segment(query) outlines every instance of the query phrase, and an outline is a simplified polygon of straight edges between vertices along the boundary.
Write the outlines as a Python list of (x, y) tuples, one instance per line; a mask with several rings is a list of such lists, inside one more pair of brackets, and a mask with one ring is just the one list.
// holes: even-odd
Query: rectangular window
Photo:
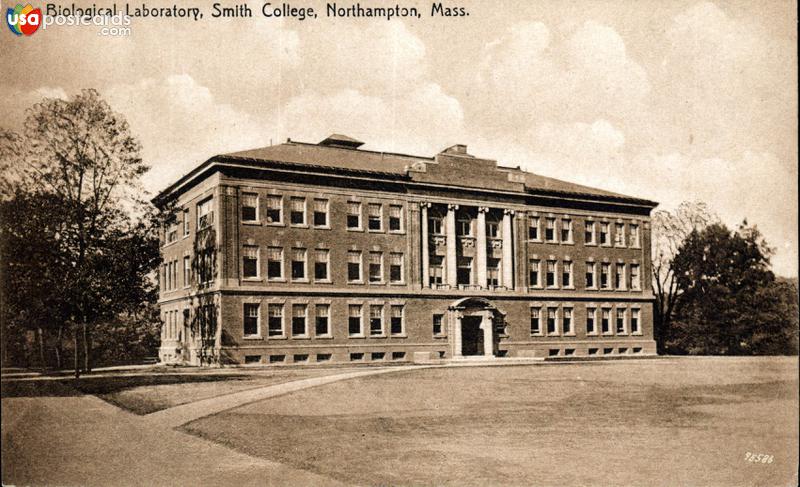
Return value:
[(641, 290), (640, 266), (637, 264), (630, 264), (631, 284), (631, 289), (636, 290)]
[(389, 231), (396, 232), (401, 232), (403, 229), (402, 206), (398, 205), (389, 205)]
[(561, 241), (564, 242), (570, 243), (573, 241), (572, 232), (572, 219), (562, 219), (561, 224)]
[(306, 280), (306, 249), (298, 248), (292, 248), (291, 273), (292, 280)]
[(317, 281), (330, 281), (329, 272), (329, 250), (325, 249), (319, 249), (315, 251), (314, 278)]
[(391, 335), (404, 335), (404, 305), (391, 305), (390, 310), (391, 314), (390, 331)]
[(268, 266), (267, 270), (268, 272), (268, 279), (275, 280), (283, 279), (283, 249), (279, 247), (269, 247), (267, 252)]
[(619, 290), (625, 290), (627, 286), (626, 285), (626, 267), (624, 263), (617, 263), (615, 266), (615, 288)]
[(251, 303), (244, 303), (244, 336), (260, 336), (259, 323), (259, 305)]
[(279, 337), (284, 336), (283, 321), (283, 304), (268, 304), (268, 337)]
[(444, 260), (442, 256), (431, 256), (430, 259), (429, 274), (430, 272), (430, 284), (443, 284), (443, 266)]
[(348, 210), (347, 215), (347, 228), (351, 230), (361, 230), (361, 202), (348, 201), (347, 206)]
[(545, 240), (548, 242), (556, 242), (556, 222), (555, 218), (546, 218)]
[(610, 229), (609, 227), (609, 223), (604, 222), (600, 224), (600, 230), (599, 241), (600, 245), (609, 245), (610, 241), (609, 240), (609, 233)]
[(601, 268), (600, 285), (601, 289), (610, 289), (611, 282), (610, 281), (610, 264), (606, 263), (602, 263)]
[(191, 264), (189, 256), (184, 256), (183, 261), (183, 274), (184, 286), (186, 287), (190, 286), (191, 282)]
[(429, 217), (428, 222), (429, 227), (429, 231), (431, 235), (443, 235), (443, 229), (442, 218), (436, 217)]
[(596, 285), (595, 276), (595, 262), (586, 262), (586, 289), (594, 289)]
[(317, 304), (315, 307), (316, 314), (315, 329), (315, 336), (330, 336), (330, 323), (329, 319), (330, 315), (330, 305), (326, 304)]
[(369, 252), (369, 283), (383, 283), (383, 252)]
[(487, 285), (492, 287), (496, 287), (500, 285), (500, 259), (492, 258), (487, 258), (486, 262), (487, 270)]
[(362, 255), (360, 251), (348, 251), (348, 282), (361, 282), (362, 280), (361, 269)]
[(190, 225), (189, 210), (184, 208), (183, 213), (183, 234), (184, 236), (188, 236), (190, 232)]
[(444, 335), (444, 329), (443, 324), (444, 314), (433, 314), (433, 324), (432, 328), (434, 336), (440, 336)]
[(243, 276), (245, 279), (252, 278), (259, 278), (259, 247), (255, 246), (247, 246), (243, 246)]
[(529, 263), (529, 285), (533, 287), (541, 287), (540, 276), (540, 260), (536, 259), (531, 259)]
[(603, 308), (601, 312), (602, 315), (601, 320), (601, 324), (602, 334), (606, 334), (610, 333), (610, 318), (611, 310), (607, 308)]
[(254, 193), (242, 193), (242, 222), (254, 222), (258, 221), (258, 195)]
[(390, 282), (395, 283), (400, 283), (404, 282), (404, 254), (400, 253), (390, 253)]
[(362, 323), (362, 305), (354, 305), (352, 304), (348, 306), (348, 334), (351, 336), (363, 336)]
[(497, 222), (491, 221), (486, 223), (486, 234), (487, 238), (495, 239), (499, 237), (499, 226)]
[(618, 308), (616, 311), (616, 334), (626, 334), (625, 318), (626, 310), (623, 308)]
[(596, 308), (592, 307), (586, 307), (586, 334), (592, 335), (597, 333), (596, 326)]
[(209, 198), (202, 202), (197, 204), (197, 226), (198, 230), (206, 228), (214, 223), (213, 212), (213, 199)]
[(595, 222), (588, 220), (585, 223), (585, 244), (596, 244), (595, 237)]
[(615, 246), (625, 246), (625, 227), (624, 223), (615, 223), (615, 232), (614, 236), (615, 240)]
[(307, 305), (303, 304), (292, 304), (292, 336), (296, 336), (303, 337), (307, 335), (306, 317), (307, 309)]
[(530, 331), (531, 335), (536, 335), (541, 334), (541, 320), (540, 311), (541, 311), (539, 307), (530, 307)]
[(572, 276), (572, 272), (573, 266), (572, 262), (567, 261), (562, 264), (562, 287), (567, 288), (571, 288), (573, 285)]
[(641, 334), (640, 321), (640, 309), (631, 309), (631, 334)]
[(529, 240), (540, 240), (540, 218), (537, 216), (529, 218), (529, 223), (528, 234)]
[(459, 220), (457, 223), (457, 228), (456, 228), (458, 236), (472, 236), (472, 224), (471, 220)]
[(546, 264), (547, 268), (546, 273), (546, 286), (549, 288), (553, 288), (557, 287), (556, 282), (556, 269), (557, 265), (555, 260), (548, 260)]
[(572, 308), (562, 308), (562, 326), (563, 334), (568, 335), (573, 334), (572, 323)]
[(457, 284), (462, 285), (468, 285), (472, 283), (471, 279), (472, 275), (472, 258), (468, 257), (458, 257), (457, 262)]
[(306, 225), (306, 201), (304, 197), (290, 197), (290, 223), (293, 225)]
[(383, 227), (382, 226), (382, 204), (368, 204), (368, 230), (373, 231), (381, 231)]
[(166, 243), (171, 243), (176, 241), (178, 237), (178, 227), (176, 223), (172, 223), (167, 227), (166, 232)]
[(313, 225), (316, 227), (328, 227), (329, 200), (325, 199), (314, 199), (313, 220)]
[(638, 249), (641, 245), (640, 239), (639, 224), (629, 224), (630, 238), (630, 246)]
[(557, 332), (556, 326), (557, 309), (553, 307), (547, 307), (547, 334), (556, 334)]
[(283, 203), (281, 195), (267, 195), (267, 223), (282, 223), (282, 205)]
[(383, 335), (383, 305), (370, 305), (369, 309), (370, 321), (370, 336), (378, 336)]

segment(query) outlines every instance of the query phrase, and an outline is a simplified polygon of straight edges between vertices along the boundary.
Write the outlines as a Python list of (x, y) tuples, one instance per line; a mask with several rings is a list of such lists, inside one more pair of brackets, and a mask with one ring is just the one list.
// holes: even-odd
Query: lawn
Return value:
[[(274, 460), (350, 483), (381, 485), (797, 485), (798, 431), (798, 358), (666, 358), (657, 360), (497, 367), (435, 368), (348, 380), (240, 407), (184, 425), (184, 430), (254, 456)], [(746, 462), (747, 453), (773, 455), (772, 463)]]

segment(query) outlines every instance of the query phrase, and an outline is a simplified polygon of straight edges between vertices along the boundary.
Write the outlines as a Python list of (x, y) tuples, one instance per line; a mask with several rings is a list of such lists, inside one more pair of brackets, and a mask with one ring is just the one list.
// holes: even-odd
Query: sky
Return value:
[[(4, 28), (0, 40), (4, 68), (0, 74), (2, 127), (21, 131), (25, 109), (45, 96), (67, 98), (84, 88), (96, 88), (115, 110), (123, 114), (143, 146), (143, 158), (152, 168), (143, 181), (153, 195), (212, 155), (294, 140), (317, 142), (332, 133), (342, 133), (366, 142), (363, 148), (431, 156), (454, 143), (467, 144), (470, 153), (536, 173), (657, 201), (668, 211), (687, 199), (704, 201), (732, 228), (744, 219), (757, 225), (776, 252), (772, 262), (778, 275), (798, 276), (798, 178), (796, 3), (776, 0), (756, 1), (543, 0), (528, 2), (477, 1), (445, 4), (463, 6), (470, 16), (459, 18), (430, 18), (430, 4), (411, 1), (402, 4), (420, 8), (423, 18), (391, 19), (266, 19), (260, 16), (261, 2), (247, 2), (256, 15), (251, 19), (210, 19), (211, 2), (183, 2), (179, 5), (203, 7), (204, 20), (133, 19), (130, 37), (98, 37), (96, 27), (53, 27), (19, 39)], [(311, 6), (324, 13), (325, 3), (311, 0), (291, 6)], [(387, 5), (377, 0), (361, 6)]]

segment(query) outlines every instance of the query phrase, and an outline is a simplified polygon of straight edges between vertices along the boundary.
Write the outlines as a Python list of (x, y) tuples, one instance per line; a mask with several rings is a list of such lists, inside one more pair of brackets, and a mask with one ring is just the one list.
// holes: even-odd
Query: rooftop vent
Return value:
[(469, 156), (471, 155), (467, 153), (467, 146), (463, 144), (456, 144), (445, 149), (442, 153), (449, 154)]
[(337, 134), (332, 134), (318, 144), (324, 146), (339, 147), (343, 148), (356, 149), (365, 143), (362, 142), (352, 138), (345, 135)]

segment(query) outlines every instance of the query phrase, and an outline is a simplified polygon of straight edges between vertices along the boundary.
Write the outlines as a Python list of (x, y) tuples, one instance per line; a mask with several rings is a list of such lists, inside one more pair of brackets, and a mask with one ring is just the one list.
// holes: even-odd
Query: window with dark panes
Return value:
[(292, 304), (292, 336), (303, 336), (307, 335), (307, 325), (306, 321), (307, 305), (303, 304)]
[(404, 254), (400, 253), (390, 253), (390, 282), (395, 283), (400, 283), (404, 281), (403, 273), (404, 265)]
[(267, 221), (270, 223), (282, 223), (282, 207), (283, 201), (281, 195), (267, 195)]
[(253, 193), (242, 193), (242, 221), (247, 222), (254, 222), (258, 220), (258, 195)]
[(244, 303), (244, 336), (255, 336), (259, 335), (259, 305), (251, 303)]
[(315, 308), (316, 310), (316, 315), (315, 332), (316, 336), (326, 336), (330, 335), (330, 324), (329, 320), (330, 312), (330, 305), (326, 304), (317, 304)]
[(361, 271), (361, 265), (362, 257), (360, 251), (348, 251), (348, 282), (359, 282), (362, 280)]
[(268, 337), (276, 337), (284, 335), (283, 326), (283, 304), (268, 304)]
[(378, 231), (382, 230), (382, 204), (368, 204), (368, 229), (372, 231)]
[(267, 269), (268, 273), (268, 279), (283, 279), (283, 249), (279, 247), (268, 247), (268, 265)]
[(319, 249), (315, 251), (315, 262), (314, 266), (315, 280), (322, 281), (329, 281), (329, 250)]
[(348, 306), (348, 332), (350, 336), (359, 336), (363, 335), (362, 324), (362, 305), (357, 305), (352, 304)]
[(291, 276), (293, 280), (301, 280), (306, 279), (306, 249), (298, 248), (292, 248), (291, 272), (292, 272)]
[(379, 283), (383, 281), (383, 254), (380, 252), (369, 252), (369, 282), (374, 283)]
[(375, 336), (383, 334), (383, 305), (370, 305), (369, 309), (370, 319), (370, 335)]
[(259, 248), (256, 246), (243, 246), (243, 278), (259, 278)]
[(313, 225), (319, 227), (328, 227), (328, 211), (329, 203), (327, 199), (314, 199), (314, 204)]
[(396, 205), (389, 205), (389, 230), (398, 232), (402, 231), (403, 227), (402, 222), (403, 222), (402, 215), (402, 206)]
[(402, 335), (404, 332), (403, 316), (404, 310), (404, 305), (391, 305), (390, 310), (391, 315), (390, 330), (390, 335)]
[(361, 203), (357, 202), (349, 201), (347, 204), (348, 208), (347, 219), (347, 229), (361, 229)]
[(306, 225), (306, 211), (305, 206), (306, 202), (304, 197), (291, 197), (290, 200), (290, 223), (293, 225)]

